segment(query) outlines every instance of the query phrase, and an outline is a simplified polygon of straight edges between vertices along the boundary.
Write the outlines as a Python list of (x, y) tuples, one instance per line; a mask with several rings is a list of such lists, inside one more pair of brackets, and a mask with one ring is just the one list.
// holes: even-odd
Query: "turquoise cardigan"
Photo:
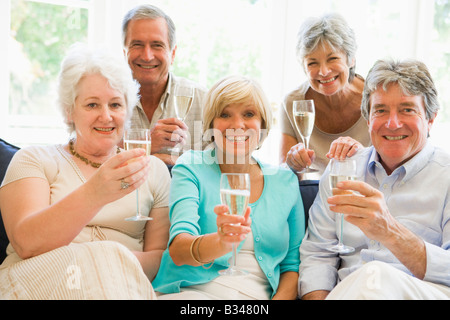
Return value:
[[(288, 271), (298, 272), (300, 260), (299, 253), (299, 247), (304, 236), (305, 224), (304, 211), (297, 178), (290, 170), (275, 166), (263, 164), (258, 161), (264, 175), (264, 189), (259, 199), (255, 202), (250, 204), (255, 255), (260, 266), (267, 277), (273, 291), (272, 296), (276, 293), (278, 287), (281, 274)], [(221, 172), (216, 160), (215, 149), (203, 151), (188, 151), (180, 157), (172, 170), (172, 181), (170, 195), (170, 217), (171, 223), (169, 244), (178, 234), (185, 233), (193, 235), (199, 235), (217, 232), (216, 215), (213, 210), (215, 206), (221, 203), (219, 189)], [(152, 284), (155, 290), (164, 293), (176, 293), (180, 291), (180, 287), (190, 286), (209, 282), (218, 276), (218, 271), (227, 268), (231, 253), (216, 259), (212, 267), (208, 269), (186, 265), (180, 266), (174, 265), (167, 248), (163, 254), (160, 269)]]

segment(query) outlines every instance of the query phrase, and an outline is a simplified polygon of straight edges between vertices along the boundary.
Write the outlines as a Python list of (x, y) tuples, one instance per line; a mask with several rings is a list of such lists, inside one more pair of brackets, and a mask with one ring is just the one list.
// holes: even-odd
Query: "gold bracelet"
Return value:
[[(212, 266), (214, 262), (214, 260), (204, 263), (201, 263), (201, 264), (204, 269), (210, 269)], [(200, 261), (201, 259), (199, 249), (200, 243), (202, 240), (204, 236), (201, 236), (198, 242), (197, 247), (197, 255), (199, 259)], [(205, 267), (206, 264), (211, 264), (207, 267)]]
[(192, 242), (190, 246), (190, 253), (192, 258), (196, 263), (201, 264), (202, 264), (201, 262), (196, 259), (193, 253), (193, 248), (195, 243), (198, 239), (202, 237), (203, 236), (197, 236)]
[[(203, 268), (205, 268), (204, 265), (207, 264), (211, 264), (207, 269), (211, 268), (211, 267), (213, 264), (214, 260), (209, 262), (204, 263), (200, 261), (199, 246), (200, 243), (203, 237), (203, 235), (199, 236), (197, 236), (192, 242), (190, 246), (190, 253), (193, 260), (197, 263), (201, 265), (202, 265)], [(196, 258), (193, 252), (193, 250), (194, 246), (197, 241), (198, 240), (199, 240), (196, 249), (199, 260)]]

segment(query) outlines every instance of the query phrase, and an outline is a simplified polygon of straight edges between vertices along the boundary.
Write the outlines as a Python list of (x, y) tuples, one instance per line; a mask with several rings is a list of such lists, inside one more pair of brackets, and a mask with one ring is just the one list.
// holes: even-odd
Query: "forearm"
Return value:
[(394, 227), (391, 228), (391, 236), (383, 243), (397, 258), (416, 278), (423, 279), (425, 276), (427, 264), (426, 251), (426, 246), (422, 239), (421, 239), (398, 222)]
[(133, 252), (138, 259), (142, 267), (144, 272), (151, 282), (154, 279), (159, 269), (163, 252), (165, 251), (163, 250), (151, 250), (153, 251), (141, 252)]
[[(41, 210), (24, 214), (22, 218), (14, 223), (14, 227), (9, 229), (9, 235), (12, 243), (17, 253), (23, 258), (29, 258), (55, 249), (68, 244), (80, 233), (83, 228), (98, 212), (102, 206), (94, 203), (82, 186), (81, 187), (53, 205), (45, 207)], [(24, 208), (25, 212), (29, 209)]]
[(280, 282), (276, 293), (273, 298), (273, 300), (296, 300), (298, 293), (298, 273), (293, 271), (289, 272), (286, 272), (280, 275)]
[(309, 293), (308, 293), (301, 297), (302, 300), (325, 300), (329, 293), (329, 291), (319, 290), (315, 291), (313, 291)]
[(161, 262), (162, 256), (167, 246), (169, 235), (170, 222), (169, 217), (169, 207), (160, 207), (158, 208), (152, 208), (149, 214), (154, 220), (146, 224), (146, 228), (144, 236), (144, 242), (143, 251), (137, 252), (133, 252), (139, 260), (144, 272), (151, 282), (153, 280), (158, 272)]
[(182, 233), (175, 237), (169, 247), (169, 252), (175, 264), (180, 266), (183, 265), (200, 266), (199, 260), (203, 265), (225, 255), (231, 251), (231, 247), (227, 247), (222, 244), (217, 233), (202, 235), (203, 239), (197, 239), (196, 243), (192, 246), (193, 242), (198, 237), (186, 233)]

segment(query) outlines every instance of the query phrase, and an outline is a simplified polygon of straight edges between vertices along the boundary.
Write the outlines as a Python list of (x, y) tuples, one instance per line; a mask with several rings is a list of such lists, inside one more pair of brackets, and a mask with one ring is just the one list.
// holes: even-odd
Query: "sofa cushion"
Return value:
[[(0, 140), (0, 183), (3, 179), (10, 161), (15, 153), (19, 148), (8, 143), (1, 139)], [(2, 263), (6, 256), (6, 248), (9, 242), (6, 233), (1, 216), (1, 211), (0, 214), (0, 263)]]
[(302, 198), (305, 214), (305, 225), (307, 228), (309, 216), (309, 210), (315, 199), (318, 192), (319, 182), (319, 180), (301, 180), (299, 181), (300, 191)]

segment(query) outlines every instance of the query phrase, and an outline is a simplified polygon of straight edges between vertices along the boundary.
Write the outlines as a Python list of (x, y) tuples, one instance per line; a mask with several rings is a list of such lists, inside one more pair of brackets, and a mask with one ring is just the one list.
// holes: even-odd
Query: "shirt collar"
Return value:
[(166, 108), (167, 102), (170, 96), (171, 91), (172, 93), (173, 81), (174, 81), (173, 76), (171, 72), (169, 72), (168, 76), (168, 80), (166, 88), (161, 98), (160, 102), (160, 106), (164, 111)]
[(174, 78), (173, 74), (170, 72), (169, 71), (168, 78), (168, 83), (166, 87), (166, 91), (165, 89), (164, 95), (169, 95), (172, 90)]
[(434, 153), (435, 149), (431, 142), (427, 140), (427, 142), (423, 149), (410, 160), (404, 164), (404, 166), (406, 171), (406, 175), (404, 180), (405, 182), (424, 169), (428, 164), (430, 160)]
[[(171, 91), (172, 93), (172, 90), (174, 78), (171, 72), (169, 72), (168, 77), (168, 82), (166, 86), (166, 88), (162, 95), (160, 100), (159, 107), (163, 110), (166, 108), (167, 102), (169, 98), (170, 94)], [(137, 107), (143, 111), (142, 102), (141, 104), (140, 98), (139, 101), (137, 103)]]
[[(404, 172), (403, 182), (405, 182), (413, 177), (424, 168), (426, 167), (430, 159), (434, 152), (434, 147), (428, 140), (423, 149), (411, 159), (393, 171), (392, 175), (397, 174)], [(376, 169), (385, 171), (380, 161), (379, 155), (372, 145), (372, 150), (371, 154), (369, 158), (368, 167), (368, 172), (374, 179), (376, 176)]]

